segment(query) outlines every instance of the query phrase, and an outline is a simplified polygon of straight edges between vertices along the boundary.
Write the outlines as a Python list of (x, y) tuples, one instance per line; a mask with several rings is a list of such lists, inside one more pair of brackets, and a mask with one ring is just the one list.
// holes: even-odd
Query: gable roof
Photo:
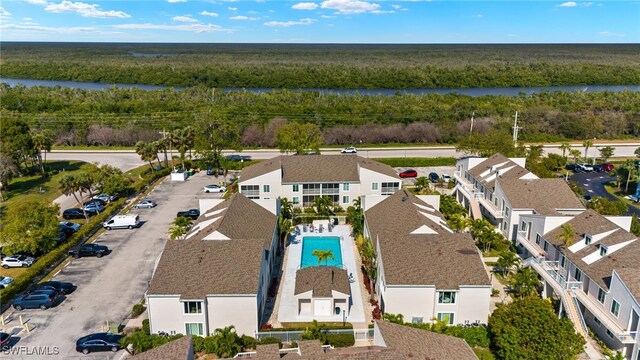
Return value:
[(499, 185), (513, 209), (534, 209), (537, 214), (544, 215), (559, 215), (557, 209), (584, 209), (584, 206), (568, 185), (564, 179), (554, 178), (545, 178), (530, 180), (525, 180), (500, 176), (497, 180)]
[[(380, 256), (384, 265), (385, 282), (390, 285), (432, 285), (439, 289), (457, 289), (461, 286), (471, 285), (490, 286), (490, 280), (474, 242), (469, 234), (453, 233), (447, 226), (441, 213), (408, 191), (400, 190), (374, 206), (365, 212), (365, 220), (375, 247), (378, 240), (380, 244)], [(436, 232), (415, 231), (426, 227)], [(429, 207), (433, 211), (426, 211)]]
[(355, 155), (349, 155), (344, 154), (336, 155), (279, 156), (248, 167), (242, 170), (240, 177), (240, 183), (268, 173), (281, 169), (282, 183), (339, 182), (359, 182), (359, 167), (360, 167), (398, 179), (399, 177), (395, 170), (391, 167), (387, 165)]
[(347, 272), (345, 269), (329, 266), (314, 266), (301, 269), (296, 272), (296, 279), (294, 295), (312, 291), (312, 297), (332, 297), (332, 290), (348, 295), (350, 294), (350, 287)]
[(636, 300), (640, 304), (640, 264), (636, 264), (636, 266), (622, 267), (616, 267), (615, 270)]
[[(202, 299), (208, 295), (222, 294), (233, 295), (253, 295), (258, 293), (259, 277), (263, 259), (263, 254), (272, 240), (276, 225), (275, 215), (241, 194), (234, 194), (232, 197), (208, 211), (192, 229), (192, 233), (184, 240), (171, 240), (167, 242), (156, 269), (148, 291), (148, 295), (178, 295), (183, 299)], [(226, 239), (219, 238), (207, 240), (207, 236), (216, 233), (224, 235)], [(207, 214), (216, 214), (211, 216), (214, 219), (207, 219)]]
[[(554, 245), (572, 262), (603, 289), (608, 289), (610, 285), (610, 279), (614, 269), (633, 268), (640, 269), (640, 243), (635, 235), (626, 231), (592, 209), (588, 209), (566, 223), (571, 225), (574, 231), (573, 245), (566, 247), (558, 237), (563, 231), (562, 227), (558, 227), (544, 235), (545, 239)], [(610, 247), (626, 243), (632, 240), (633, 241), (617, 251), (611, 252), (603, 257), (596, 256), (594, 260), (587, 257), (598, 252), (600, 244)], [(597, 237), (590, 245), (583, 246), (585, 233)], [(627, 276), (627, 281), (633, 283), (640, 280), (640, 270), (636, 270), (635, 276)]]
[(192, 341), (192, 336), (185, 336), (169, 342), (160, 346), (135, 355), (131, 359), (140, 360), (186, 360), (194, 357), (194, 353)]
[(498, 152), (467, 171), (473, 178), (477, 180), (486, 188), (493, 190), (495, 185), (495, 181), (497, 177), (508, 178), (520, 178), (530, 173), (530, 172), (502, 154)]
[(462, 339), (407, 326), (396, 324), (389, 322), (376, 320), (376, 324), (387, 347), (392, 349), (404, 358), (428, 359), (433, 360), (477, 360), (478, 358), (468, 344)]

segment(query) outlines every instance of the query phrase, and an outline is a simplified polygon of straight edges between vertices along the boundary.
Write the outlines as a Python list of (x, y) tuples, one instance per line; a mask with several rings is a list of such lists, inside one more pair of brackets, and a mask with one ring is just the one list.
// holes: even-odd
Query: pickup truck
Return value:
[(197, 220), (200, 215), (200, 211), (197, 209), (191, 209), (184, 211), (180, 211), (177, 213), (177, 217), (186, 217), (190, 218), (194, 220)]

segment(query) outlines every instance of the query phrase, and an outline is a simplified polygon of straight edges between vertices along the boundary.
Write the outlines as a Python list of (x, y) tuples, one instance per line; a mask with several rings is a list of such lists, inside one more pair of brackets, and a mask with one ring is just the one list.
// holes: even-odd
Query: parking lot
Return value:
[[(12, 358), (101, 359), (119, 359), (123, 354), (123, 350), (117, 353), (105, 352), (86, 355), (75, 352), (75, 342), (79, 337), (106, 329), (106, 322), (124, 325), (128, 319), (132, 306), (142, 299), (152, 277), (154, 267), (168, 238), (168, 230), (178, 211), (198, 207), (198, 198), (217, 198), (222, 194), (204, 194), (202, 189), (205, 185), (217, 183), (221, 180), (199, 173), (184, 182), (172, 182), (168, 179), (157, 185), (148, 197), (157, 201), (158, 206), (151, 209), (132, 210), (131, 213), (139, 214), (143, 223), (140, 228), (132, 230), (114, 230), (105, 232), (99, 236), (97, 243), (105, 245), (111, 250), (110, 254), (101, 258), (91, 257), (75, 259), (52, 280), (73, 282), (78, 288), (56, 307), (46, 310), (33, 309), (16, 312), (11, 309), (4, 314), (11, 321), (7, 326), (14, 326), (20, 323), (17, 316), (21, 314), (32, 330), (31, 333), (22, 332), (17, 340), (12, 342), (14, 347), (27, 349), (19, 355), (12, 355)], [(36, 349), (48, 349), (51, 356), (41, 355), (28, 355), (27, 350)]]
[[(455, 171), (455, 166), (435, 166), (431, 167), (414, 167), (410, 169), (416, 170), (418, 174), (417, 177), (427, 177), (431, 172), (435, 172), (440, 177), (444, 174), (451, 176), (452, 179)], [(404, 184), (412, 186), (415, 182), (415, 178), (404, 178), (403, 180)], [(410, 168), (400, 167), (396, 167), (395, 170), (399, 173)]]

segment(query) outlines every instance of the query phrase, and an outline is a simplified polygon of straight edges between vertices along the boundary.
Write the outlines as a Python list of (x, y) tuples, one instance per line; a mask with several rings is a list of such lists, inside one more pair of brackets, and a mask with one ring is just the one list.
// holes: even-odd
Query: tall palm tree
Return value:
[(53, 144), (53, 139), (45, 133), (35, 133), (32, 137), (33, 146), (38, 160), (42, 176), (45, 176), (45, 172), (43, 159), (42, 155), (44, 151), (45, 157), (46, 162), (46, 152), (50, 152)]
[(318, 259), (318, 263), (319, 267), (322, 262), (328, 263), (328, 259), (335, 259), (335, 258), (331, 250), (323, 250), (315, 249), (317, 250), (313, 250), (312, 255), (317, 257)]
[(187, 229), (183, 226), (176, 225), (172, 225), (169, 229), (169, 236), (171, 240), (175, 240), (178, 239), (182, 240), (187, 233)]
[(583, 145), (585, 148), (584, 158), (585, 162), (586, 162), (588, 154), (588, 150), (592, 145), (593, 147), (593, 141), (589, 139), (587, 139), (583, 141)]
[(569, 156), (571, 156), (573, 160), (574, 163), (577, 163), (577, 159), (581, 156), (581, 152), (579, 150), (575, 149), (570, 149), (569, 152)]
[(515, 267), (520, 263), (520, 258), (514, 252), (510, 251), (503, 251), (500, 255), (497, 261), (497, 266), (501, 268), (504, 276), (506, 277), (513, 269)]
[(563, 245), (567, 247), (572, 245), (574, 241), (575, 233), (573, 226), (570, 224), (565, 224), (561, 226), (562, 232), (557, 236), (557, 240), (562, 241)]
[(627, 170), (627, 176), (625, 188), (625, 194), (628, 193), (629, 182), (630, 182), (633, 175), (637, 172), (637, 168), (636, 163), (634, 160), (630, 159), (625, 161), (624, 166)]
[(157, 153), (150, 144), (151, 143), (146, 143), (142, 141), (138, 141), (135, 145), (135, 149), (136, 153), (140, 156), (143, 161), (147, 161), (152, 171), (155, 171), (152, 162), (157, 157)]
[(524, 297), (537, 294), (540, 283), (537, 272), (531, 268), (521, 268), (512, 276), (511, 283), (513, 290), (514, 295), (524, 298)]
[(81, 203), (76, 193), (80, 190), (74, 174), (64, 174), (59, 182), (59, 189), (63, 194), (67, 196), (71, 195), (75, 198), (77, 203)]
[(567, 156), (566, 158), (566, 154), (570, 149), (571, 151), (571, 147), (570, 143), (566, 142), (564, 142), (560, 144), (559, 148), (562, 152), (562, 157), (564, 157), (566, 162)]
[(451, 217), (447, 222), (450, 228), (456, 232), (462, 232), (467, 227), (468, 223), (467, 219), (461, 215), (459, 214), (455, 214), (451, 216)]
[(213, 336), (214, 352), (219, 358), (233, 358), (236, 354), (242, 350), (242, 346), (240, 344), (240, 338), (237, 334), (233, 325), (224, 328), (220, 328), (216, 329)]

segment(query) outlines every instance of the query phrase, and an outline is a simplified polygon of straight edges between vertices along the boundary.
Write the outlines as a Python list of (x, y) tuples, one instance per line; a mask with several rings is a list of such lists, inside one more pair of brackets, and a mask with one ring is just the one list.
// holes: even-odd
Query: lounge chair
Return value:
[(350, 283), (354, 283), (355, 281), (355, 279), (352, 272), (351, 274), (350, 272), (349, 277), (348, 279)]

